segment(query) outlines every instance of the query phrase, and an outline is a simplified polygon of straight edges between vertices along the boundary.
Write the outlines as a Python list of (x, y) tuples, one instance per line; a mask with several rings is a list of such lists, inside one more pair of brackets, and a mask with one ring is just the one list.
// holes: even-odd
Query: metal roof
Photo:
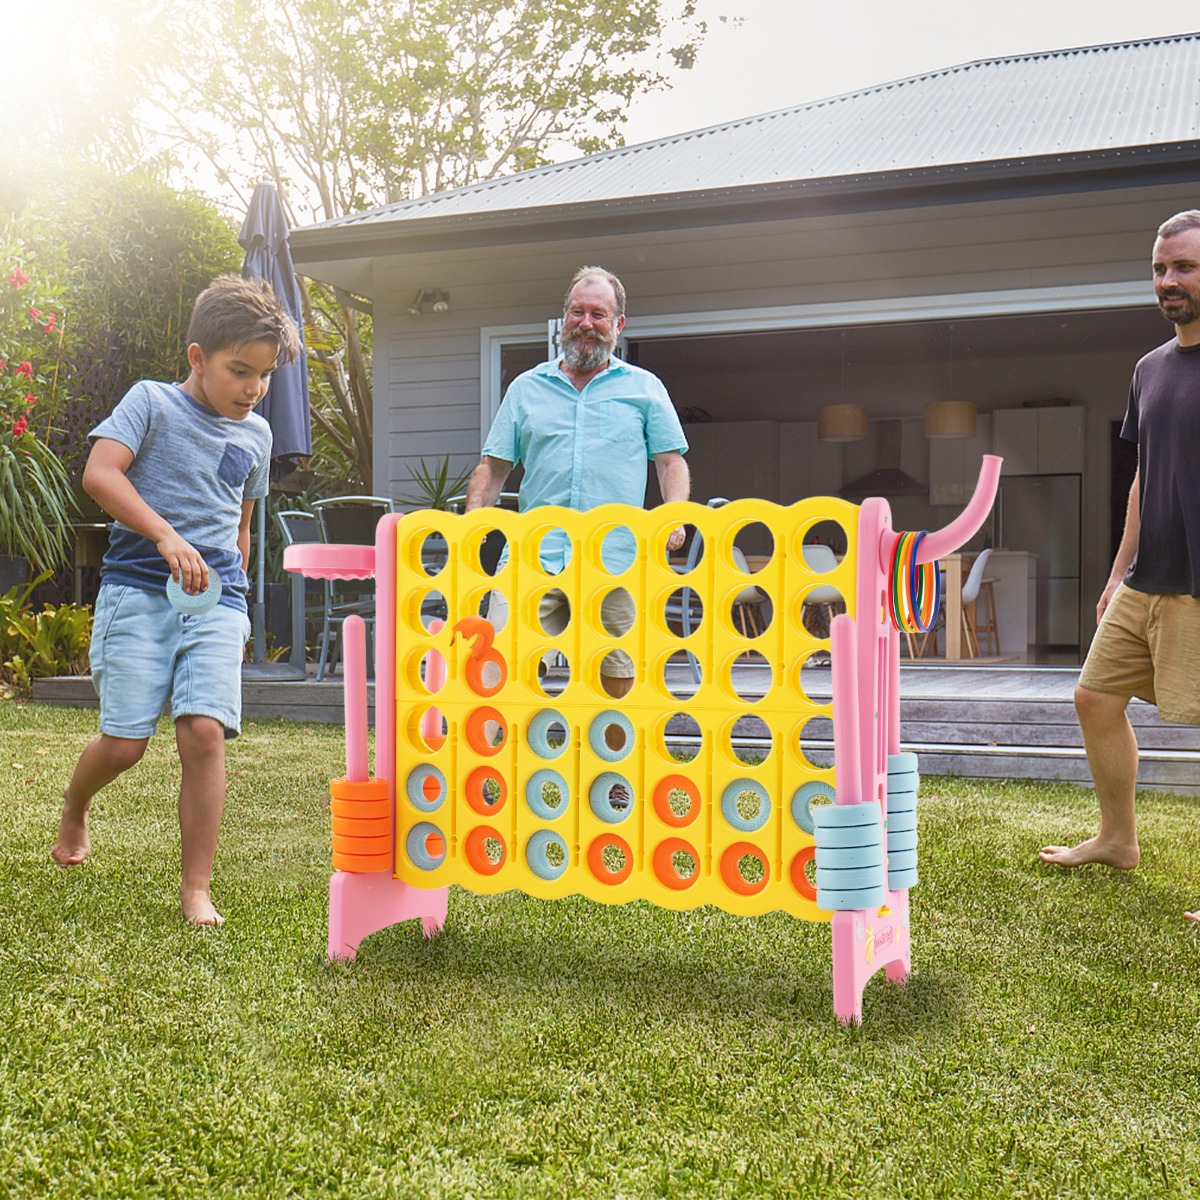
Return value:
[(378, 235), (399, 225), (492, 220), (501, 215), (611, 203), (648, 205), (688, 197), (691, 204), (703, 203), (704, 197), (745, 195), (747, 189), (774, 191), (836, 179), (870, 186), (870, 179), (937, 172), (961, 175), (978, 164), (1019, 163), (1026, 174), (1041, 164), (1109, 156), (1126, 148), (1176, 148), (1200, 140), (1200, 32), (1133, 42), (1060, 50), (973, 62), (839, 96), (536, 169), (447, 192), (431, 194), (293, 232), (299, 246), (321, 231)]

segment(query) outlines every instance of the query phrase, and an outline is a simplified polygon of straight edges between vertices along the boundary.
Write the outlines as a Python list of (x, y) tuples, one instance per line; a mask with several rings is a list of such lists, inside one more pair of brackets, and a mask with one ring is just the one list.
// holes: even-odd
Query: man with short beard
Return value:
[[(510, 385), (484, 444), (482, 460), (469, 481), (466, 511), (496, 503), (511, 471), (519, 462), (525, 467), (518, 500), (522, 511), (549, 504), (585, 511), (606, 503), (644, 504), (648, 459), (653, 459), (664, 501), (685, 501), (690, 495), (690, 475), (683, 455), (689, 446), (664, 385), (651, 373), (612, 356), (625, 322), (625, 289), (617, 277), (601, 267), (583, 267), (572, 278), (564, 303), (560, 356), (522, 374)], [(627, 590), (618, 586), (604, 595), (600, 619), (608, 632), (618, 636), (628, 631), (636, 614), (633, 600)], [(604, 656), (600, 681), (610, 696), (626, 696), (635, 680), (634, 663), (621, 649)], [(602, 545), (605, 568), (615, 575), (629, 569), (637, 548), (631, 532), (613, 531)], [(549, 634), (562, 633), (570, 617), (565, 594), (554, 589), (543, 599), (538, 617)], [(539, 551), (543, 567), (552, 574), (563, 571), (570, 553), (570, 541), (560, 529), (544, 537)], [(507, 597), (493, 591), (489, 617), (499, 629), (507, 618)], [(682, 526), (671, 531), (666, 546), (672, 551), (682, 546), (686, 532)]]
[[(1135, 368), (1121, 437), (1138, 444), (1138, 468), (1129, 496), (1125, 529), (1108, 581), (1097, 605), (1098, 626), (1074, 696), (1100, 811), (1099, 833), (1074, 847), (1047, 846), (1040, 853), (1041, 860), (1069, 867), (1093, 862), (1131, 870), (1140, 860), (1134, 810), (1139, 747), (1125, 710), (1133, 695), (1156, 705), (1164, 721), (1200, 726), (1200, 515), (1200, 479), (1196, 448), (1200, 443), (1200, 211), (1190, 210), (1175, 215), (1159, 227), (1151, 259), (1156, 298), (1164, 317), (1175, 325), (1175, 338), (1142, 358)], [(1200, 911), (1184, 915), (1200, 922)]]

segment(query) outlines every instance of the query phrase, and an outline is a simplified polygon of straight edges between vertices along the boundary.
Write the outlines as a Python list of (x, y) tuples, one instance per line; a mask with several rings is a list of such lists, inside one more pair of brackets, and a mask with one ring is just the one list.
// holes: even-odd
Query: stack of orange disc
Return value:
[(375, 779), (357, 782), (341, 779), (331, 781), (333, 869), (349, 872), (363, 873), (394, 869), (391, 802), (388, 781)]

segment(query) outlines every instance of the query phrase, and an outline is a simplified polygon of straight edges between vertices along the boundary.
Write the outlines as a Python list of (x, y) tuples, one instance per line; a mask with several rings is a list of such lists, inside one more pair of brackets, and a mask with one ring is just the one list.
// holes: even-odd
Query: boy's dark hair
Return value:
[(259, 279), (245, 279), (235, 274), (224, 274), (215, 278), (196, 300), (186, 336), (186, 344), (198, 344), (206, 355), (223, 350), (234, 349), (255, 341), (272, 341), (278, 348), (278, 363), (292, 363), (299, 353), (300, 343), (296, 325), (267, 281)]

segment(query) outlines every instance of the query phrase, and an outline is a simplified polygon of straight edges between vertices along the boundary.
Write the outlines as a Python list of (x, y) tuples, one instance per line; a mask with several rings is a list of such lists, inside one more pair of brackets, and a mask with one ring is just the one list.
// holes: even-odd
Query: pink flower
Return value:
[(36, 322), (41, 315), (41, 310), (35, 307), (29, 307), (29, 317)]
[(37, 397), (31, 393), (25, 394), (24, 401), (26, 406), (31, 407), (37, 403)]
[(27, 427), (27, 420), (23, 415), (15, 421), (13, 428), (13, 434), (14, 438), (20, 437), (25, 434)]
[(23, 273), (19, 267), (15, 267), (6, 278), (7, 283), (14, 289), (18, 289), (30, 282), (30, 278)]
[(14, 375), (19, 376), (23, 376), (27, 378), (32, 378), (33, 370), (31, 363), (27, 360), (23, 360), (18, 367), (14, 369)]
[(7, 363), (4, 359), (0, 359), (0, 373), (3, 373), (7, 368)]
[(49, 333), (55, 330), (57, 317), (55, 313), (50, 313), (47, 321), (41, 325), (44, 332)]

